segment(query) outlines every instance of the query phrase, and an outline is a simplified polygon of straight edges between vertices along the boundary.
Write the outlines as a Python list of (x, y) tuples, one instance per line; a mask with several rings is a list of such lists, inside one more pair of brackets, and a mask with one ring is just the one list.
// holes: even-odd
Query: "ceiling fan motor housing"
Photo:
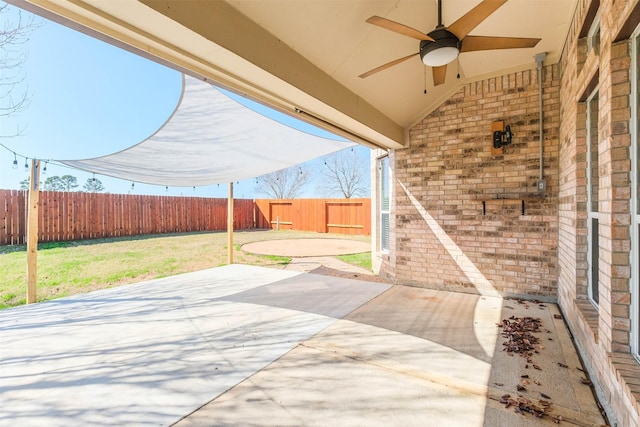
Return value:
[(427, 34), (435, 41), (424, 40), (420, 42), (420, 56), (423, 63), (429, 66), (436, 67), (445, 65), (457, 58), (461, 48), (461, 41), (451, 32), (443, 28), (439, 28)]

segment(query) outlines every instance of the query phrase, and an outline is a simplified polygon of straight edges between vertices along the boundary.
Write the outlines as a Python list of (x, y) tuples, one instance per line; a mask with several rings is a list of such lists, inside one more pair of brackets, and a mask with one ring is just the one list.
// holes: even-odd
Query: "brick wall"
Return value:
[[(409, 148), (395, 151), (395, 215), (393, 264), (396, 283), (474, 292), (480, 288), (490, 291), (494, 289), (503, 294), (518, 295), (524, 294), (555, 298), (557, 289), (557, 227), (559, 99), (560, 78), (558, 65), (543, 67), (544, 151), (543, 161), (547, 192), (541, 195), (537, 191), (536, 183), (539, 178), (539, 100), (538, 76), (532, 56), (532, 69), (468, 84), (438, 108), (410, 130)], [(503, 121), (514, 132), (513, 143), (503, 148), (503, 154), (491, 154), (493, 121)]]
[[(580, 0), (577, 8), (561, 62), (562, 78), (561, 91), (560, 168), (558, 253), (559, 257), (558, 296), (560, 305), (590, 374), (596, 385), (596, 390), (614, 426), (639, 425), (638, 406), (640, 368), (630, 352), (631, 303), (630, 280), (630, 196), (631, 147), (630, 120), (630, 66), (629, 33), (638, 25), (638, 1), (599, 1), (601, 41), (599, 50), (587, 52), (585, 35), (599, 2)], [(599, 228), (599, 303), (596, 307), (587, 300), (587, 149), (584, 99), (597, 85), (599, 96), (598, 138)]]
[[(631, 290), (631, 113), (630, 36), (640, 23), (640, 0), (580, 0), (559, 63), (543, 67), (544, 121), (544, 175), (548, 188), (542, 198), (535, 189), (538, 178), (538, 89), (536, 68), (465, 85), (441, 106), (410, 129), (408, 148), (391, 153), (394, 175), (391, 252), (380, 262), (382, 273), (392, 276), (397, 283), (467, 292), (485, 291), (557, 299), (612, 426), (640, 426), (640, 365), (631, 353), (631, 341), (632, 315), (632, 298), (637, 298), (637, 290)], [(598, 184), (599, 256), (598, 270), (599, 303), (596, 307), (588, 298), (587, 159), (586, 98), (597, 87), (598, 91), (597, 170), (592, 175)], [(515, 133), (513, 142), (500, 154), (491, 153), (491, 124), (503, 120)], [(587, 50), (587, 32), (599, 9), (601, 38), (599, 50)]]

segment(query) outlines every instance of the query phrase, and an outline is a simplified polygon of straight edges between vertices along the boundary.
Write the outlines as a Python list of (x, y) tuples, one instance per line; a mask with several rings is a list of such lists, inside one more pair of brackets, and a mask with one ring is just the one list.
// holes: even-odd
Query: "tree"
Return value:
[(61, 180), (59, 176), (49, 176), (51, 177), (47, 177), (44, 183), (44, 190), (47, 191), (63, 191), (63, 185)]
[[(20, 10), (14, 11), (8, 5), (3, 3), (0, 7), (0, 20), (3, 24), (0, 30), (0, 117), (8, 117), (25, 109), (29, 103), (28, 90), (22, 84), (25, 79), (22, 67), (28, 58), (28, 53), (18, 48), (18, 46), (27, 43), (32, 32), (43, 24), (32, 15), (25, 16)], [(0, 137), (8, 137), (20, 135), (19, 128), (14, 135), (0, 134)]]
[(368, 163), (364, 162), (355, 150), (347, 149), (330, 155), (326, 159), (324, 168), (321, 169), (322, 182), (319, 190), (332, 195), (338, 194), (345, 198), (368, 196), (370, 191), (369, 182), (366, 178), (368, 173)]
[(71, 191), (78, 187), (77, 178), (73, 176), (69, 175), (63, 175), (62, 177), (56, 176), (51, 176), (46, 179), (44, 183), (44, 191)]
[(69, 175), (63, 175), (60, 179), (63, 187), (63, 191), (71, 191), (76, 188), (78, 187), (77, 180), (77, 178), (73, 176)]
[(310, 179), (310, 175), (307, 171), (303, 171), (302, 168), (294, 166), (289, 168), (264, 175), (258, 178), (256, 183), (255, 190), (258, 194), (263, 194), (270, 198), (279, 199), (290, 199), (298, 197), (301, 193), (304, 187)]
[(96, 178), (87, 178), (87, 182), (83, 185), (83, 189), (87, 192), (94, 193), (101, 192), (105, 190), (105, 188), (100, 180)]

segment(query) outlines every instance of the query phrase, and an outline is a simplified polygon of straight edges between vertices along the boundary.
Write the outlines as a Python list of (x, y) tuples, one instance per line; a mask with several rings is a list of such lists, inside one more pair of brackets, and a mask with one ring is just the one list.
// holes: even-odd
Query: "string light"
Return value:
[(131, 190), (133, 190), (135, 185), (135, 184), (133, 181), (131, 185)]
[(168, 192), (168, 186), (165, 186), (165, 192), (169, 193)]
[(25, 162), (24, 166), (25, 172), (29, 172), (28, 158), (25, 158)]
[(96, 182), (95, 173), (93, 173), (92, 179), (92, 183), (95, 183)]
[(17, 169), (18, 167), (18, 163), (15, 151), (14, 154), (14, 158), (13, 165), (13, 169)]
[(193, 189), (191, 190), (195, 192), (196, 187), (194, 185), (192, 188)]
[(48, 162), (45, 162), (45, 163), (42, 173), (45, 174), (47, 173), (47, 166)]

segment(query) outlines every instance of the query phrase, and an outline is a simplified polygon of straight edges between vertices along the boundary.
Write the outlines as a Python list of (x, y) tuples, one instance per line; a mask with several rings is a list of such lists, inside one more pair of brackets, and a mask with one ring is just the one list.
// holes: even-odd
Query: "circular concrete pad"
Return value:
[(301, 239), (273, 240), (249, 243), (242, 246), (242, 250), (252, 253), (264, 255), (270, 255), (292, 257), (301, 257), (324, 256), (341, 255), (367, 252), (371, 250), (371, 245), (370, 243), (344, 239), (338, 239), (309, 238)]

